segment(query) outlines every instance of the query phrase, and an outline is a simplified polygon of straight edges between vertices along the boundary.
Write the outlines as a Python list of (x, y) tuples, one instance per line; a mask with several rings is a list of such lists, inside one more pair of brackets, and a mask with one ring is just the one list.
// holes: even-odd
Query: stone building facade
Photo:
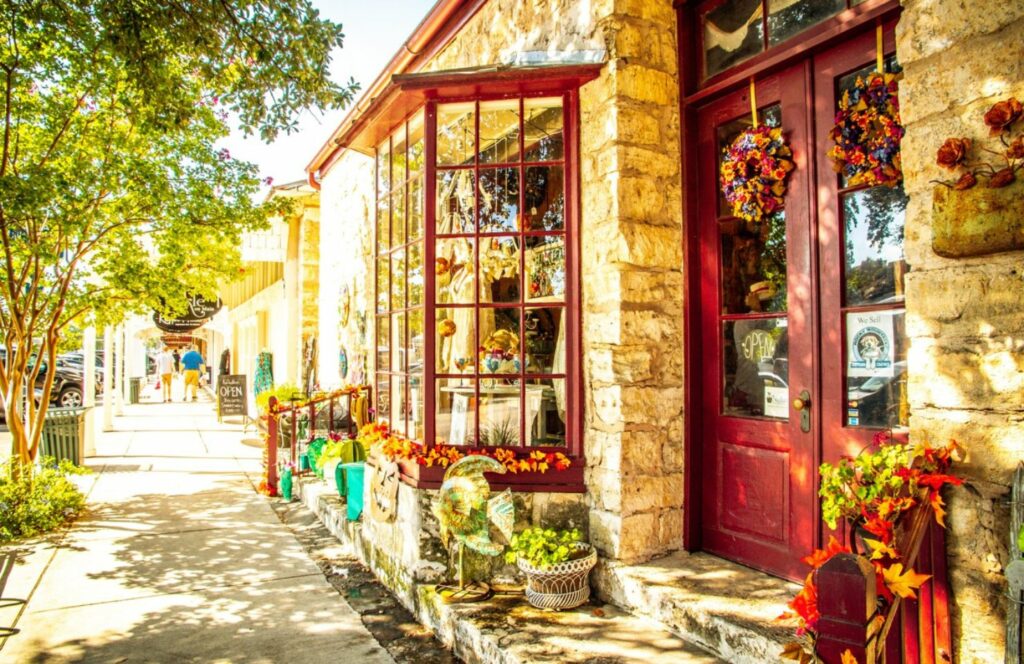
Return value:
[[(701, 511), (685, 502), (703, 472), (699, 459), (702, 379), (690, 363), (703, 352), (692, 340), (697, 326), (686, 298), (699, 298), (700, 271), (692, 263), (701, 253), (692, 188), (699, 177), (697, 109), (715, 102), (694, 79), (698, 18), (709, 4), (647, 0), (482, 0), (438, 4), (368, 94), (310, 163), (311, 180), (321, 188), (319, 310), (320, 384), (373, 382), (378, 344), (375, 340), (375, 158), (366, 135), (383, 136), (417, 109), (415, 103), (384, 114), (385, 104), (418, 85), (471, 74), (479, 92), (489, 69), (498, 80), (508, 72), (601, 65), (578, 86), (578, 238), (579, 337), (577, 348), (580, 422), (583, 480), (575, 491), (518, 491), (519, 522), (582, 526), (604, 559), (629, 565), (684, 549), (699, 549)], [(845, 40), (843, 24), (856, 23), (858, 33), (872, 33), (875, 22), (895, 23), (895, 55), (901, 66), (905, 215), (905, 298), (910, 436), (960, 440), (972, 455), (961, 468), (968, 484), (949, 494), (948, 552), (956, 657), (963, 662), (993, 662), (1002, 656), (1008, 533), (1007, 486), (1024, 446), (1020, 425), (1024, 407), (1024, 298), (1019, 297), (1024, 265), (1020, 250), (966, 259), (941, 258), (931, 249), (932, 180), (945, 176), (934, 163), (935, 151), (947, 136), (985, 136), (982, 114), (995, 100), (1024, 96), (1024, 7), (1016, 3), (964, 3), (947, 0), (852, 1), (807, 52), (790, 42), (791, 56), (756, 58), (752, 75), (768, 78), (802, 56), (808, 63)], [(410, 604), (415, 602), (415, 584), (438, 580), (448, 565), (427, 507), (434, 491), (402, 484), (394, 522), (367, 520), (364, 532), (374, 569)], [(748, 81), (739, 77), (718, 87), (717, 95), (738, 94)], [(810, 169), (815, 160), (797, 152), (797, 167)]]

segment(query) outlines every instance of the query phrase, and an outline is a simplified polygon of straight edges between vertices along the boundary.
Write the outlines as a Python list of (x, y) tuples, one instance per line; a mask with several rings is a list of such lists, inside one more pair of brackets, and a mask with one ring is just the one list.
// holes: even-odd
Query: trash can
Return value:
[(133, 377), (129, 379), (130, 393), (129, 398), (130, 404), (138, 404), (140, 400), (141, 384), (143, 379), (140, 377)]
[(359, 519), (363, 509), (363, 490), (365, 466), (365, 462), (357, 462), (341, 464), (340, 467), (345, 474), (346, 498), (347, 517), (349, 521), (354, 521)]
[(81, 464), (82, 448), (84, 441), (85, 408), (51, 408), (46, 412), (40, 445), (40, 455), (53, 457), (58, 460), (67, 459), (76, 464)]

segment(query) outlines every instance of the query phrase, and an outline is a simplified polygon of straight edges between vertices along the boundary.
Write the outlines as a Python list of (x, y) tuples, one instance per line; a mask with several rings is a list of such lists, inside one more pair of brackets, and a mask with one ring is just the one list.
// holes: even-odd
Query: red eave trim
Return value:
[(374, 104), (389, 85), (392, 75), (413, 71), (431, 58), (450, 41), (472, 16), (485, 4), (488, 0), (439, 0), (434, 6), (363, 94), (327, 140), (320, 148), (306, 168), (307, 172), (316, 172), (334, 157), (339, 148), (338, 139)]

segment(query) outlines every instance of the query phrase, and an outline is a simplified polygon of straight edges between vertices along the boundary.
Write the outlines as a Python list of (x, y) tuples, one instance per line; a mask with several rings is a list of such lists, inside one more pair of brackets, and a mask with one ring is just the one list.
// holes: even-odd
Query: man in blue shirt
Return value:
[(201, 354), (194, 347), (189, 347), (189, 349), (181, 359), (181, 365), (184, 370), (185, 394), (187, 400), (190, 385), (192, 389), (192, 400), (196, 402), (199, 383), (199, 375), (205, 363)]

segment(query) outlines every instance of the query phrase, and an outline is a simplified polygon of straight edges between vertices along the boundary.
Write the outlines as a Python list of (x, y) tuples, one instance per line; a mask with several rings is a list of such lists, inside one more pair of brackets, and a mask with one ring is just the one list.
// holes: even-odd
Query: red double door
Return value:
[[(906, 423), (906, 350), (903, 309), (903, 214), (907, 204), (902, 188), (850, 186), (835, 172), (827, 155), (834, 142), (829, 138), (841, 93), (876, 68), (876, 42), (873, 30), (783, 69), (754, 79), (759, 123), (781, 128), (793, 154), (795, 167), (788, 177), (783, 209), (755, 224), (735, 217), (721, 194), (718, 174), (723, 151), (752, 121), (749, 87), (715, 99), (697, 110), (700, 274), (699, 334), (700, 354), (701, 549), (783, 577), (801, 580), (808, 568), (799, 561), (826, 538), (820, 518), (817, 483), (819, 463), (858, 453), (878, 431)], [(893, 50), (891, 30), (887, 32), (888, 53)]]

